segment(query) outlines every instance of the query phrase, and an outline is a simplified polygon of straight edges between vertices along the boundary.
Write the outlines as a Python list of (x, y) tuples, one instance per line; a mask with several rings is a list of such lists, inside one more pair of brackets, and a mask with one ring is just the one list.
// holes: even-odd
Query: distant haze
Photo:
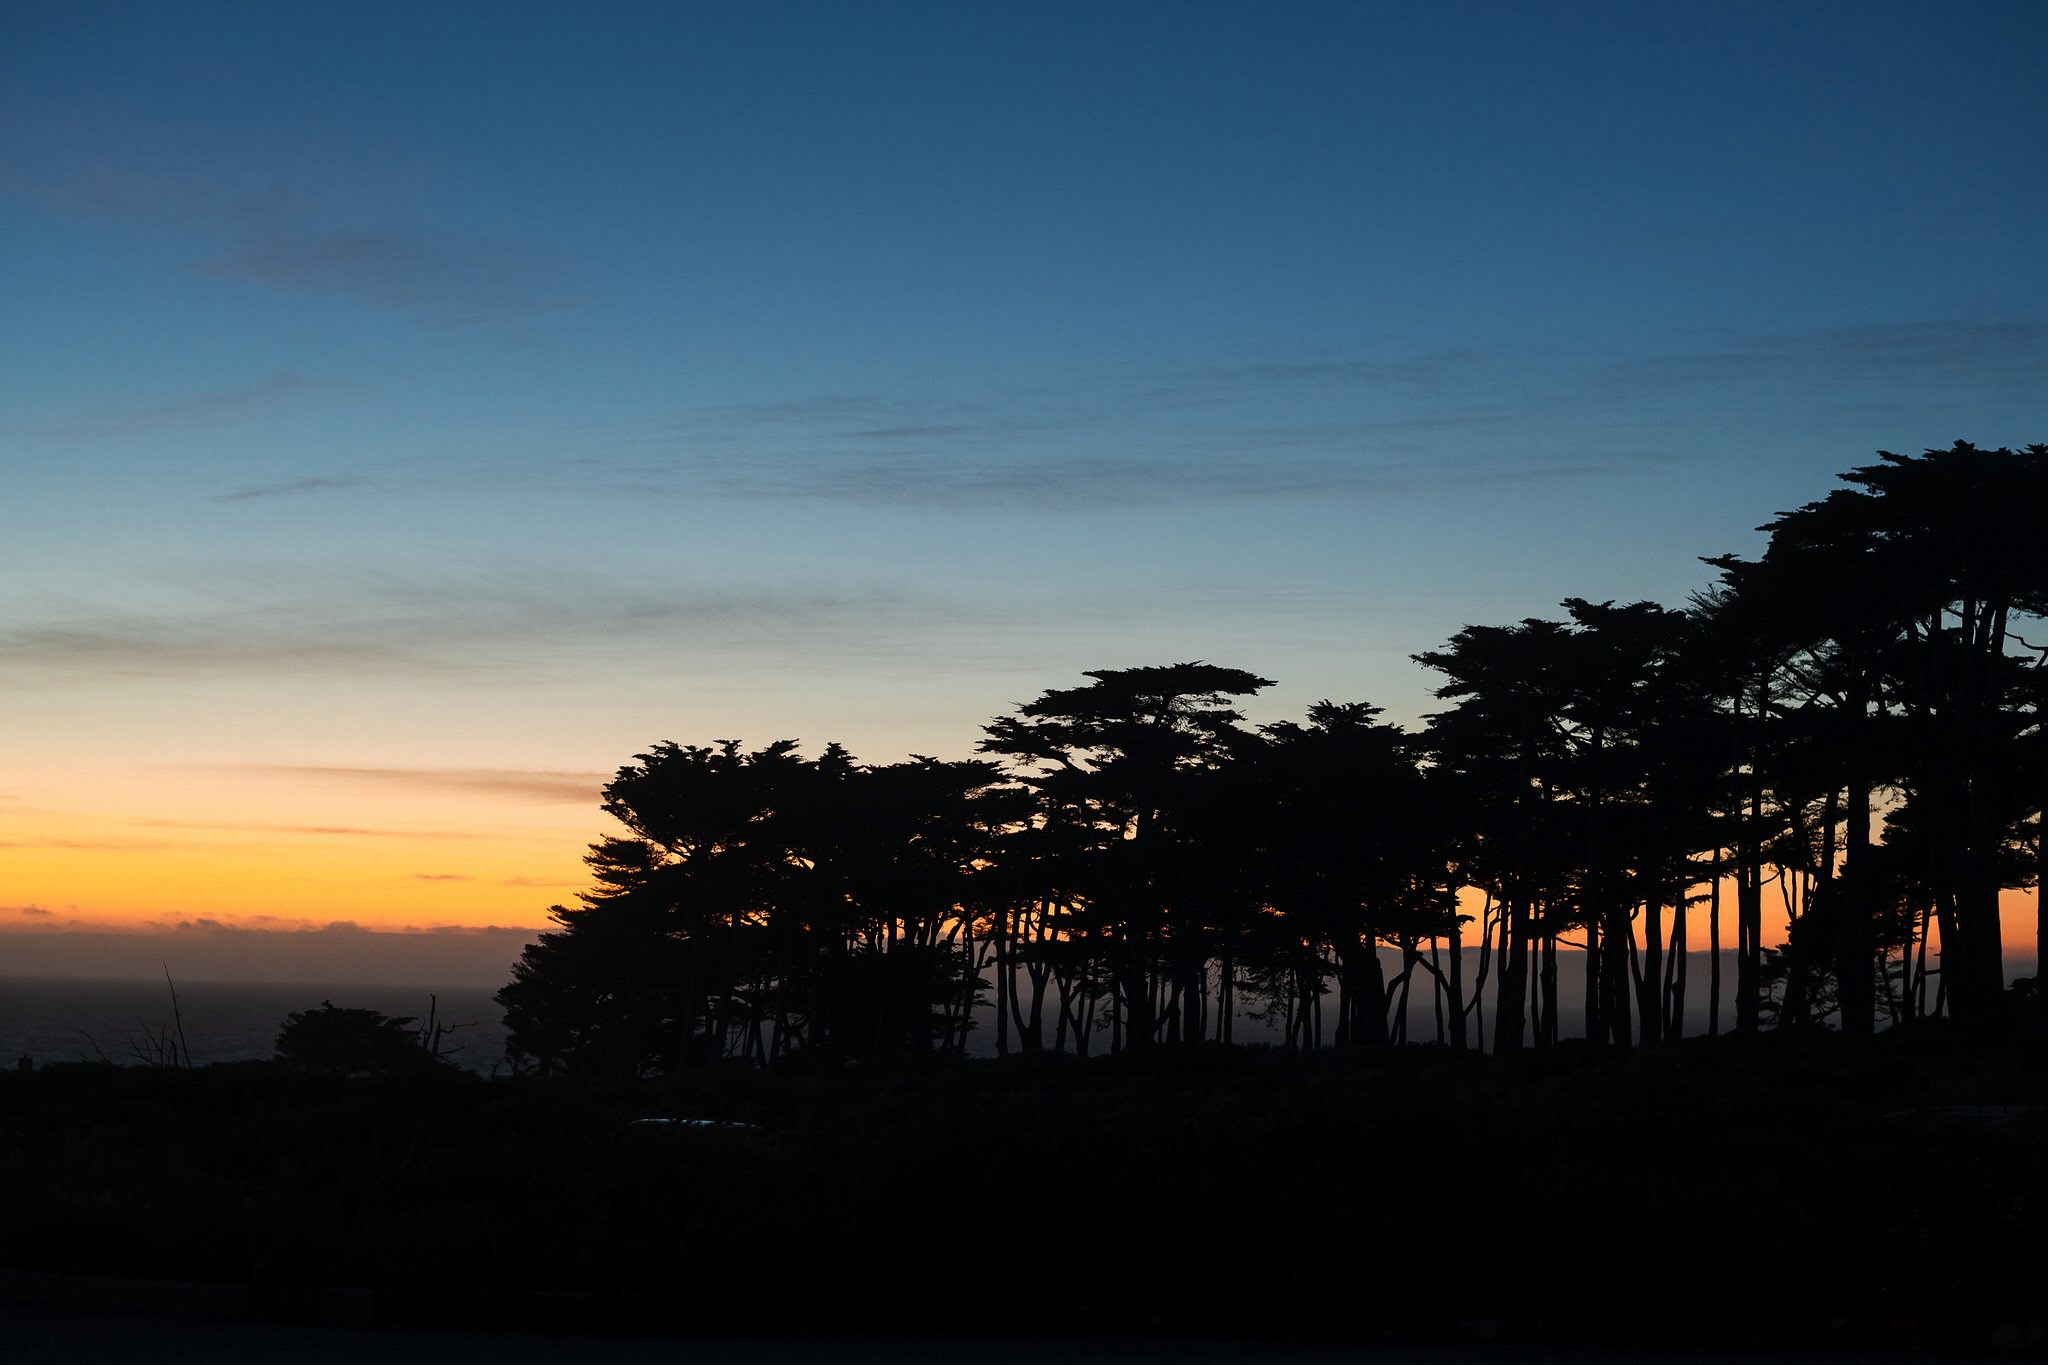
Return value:
[(538, 930), (509, 927), (392, 932), (342, 927), (282, 931), (242, 929), (221, 926), (146, 932), (66, 930), (0, 932), (0, 976), (160, 979), (167, 968), (175, 981), (312, 981), (337, 984), (410, 985), (431, 989), (496, 988), (508, 981), (513, 963)]
[[(416, 986), (428, 989), (499, 988), (509, 979), (513, 963), (542, 930), (509, 926), (388, 931), (343, 924), (295, 929), (258, 929), (192, 923), (140, 932), (113, 928), (28, 930), (0, 929), (0, 976), (159, 979), (167, 968), (175, 980), (230, 982), (306, 981), (374, 986)], [(2009, 892), (2004, 918), (2006, 979), (2035, 975), (2036, 965), (2030, 899)], [(1695, 923), (1691, 999), (1703, 1028), (1707, 977), (1704, 925)], [(1566, 999), (1567, 1033), (1576, 1028), (1576, 1004), (1574, 967), (1560, 966), (1561, 998)], [(1467, 982), (1477, 968), (1477, 943), (1470, 927), (1466, 928)], [(1425, 1027), (1428, 995), (1418, 987), (1415, 993), (1415, 1028)], [(1734, 971), (1730, 957), (1724, 987), (1724, 1008), (1732, 1009)], [(1398, 969), (1398, 953), (1382, 949), (1390, 974)], [(1766, 943), (1776, 945), (1783, 934), (1766, 932)], [(1579, 955), (1561, 951), (1560, 964)], [(1489, 985), (1486, 1008), (1494, 1006)]]

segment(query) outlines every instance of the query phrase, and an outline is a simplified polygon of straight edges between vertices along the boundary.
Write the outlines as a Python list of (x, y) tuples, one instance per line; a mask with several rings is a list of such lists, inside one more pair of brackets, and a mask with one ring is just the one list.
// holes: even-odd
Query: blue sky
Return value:
[[(2048, 440), (2048, 102), (2039, 79), (2048, 14), (2039, 4), (99, 5), (71, 1), (0, 8), (0, 669), (13, 801), (73, 815), (145, 768), (205, 804), (220, 769), (603, 773), (655, 739), (843, 739), (863, 758), (967, 751), (981, 721), (1087, 669), (1204, 658), (1279, 678), (1261, 719), (1326, 696), (1374, 701), (1405, 722), (1430, 708), (1429, 678), (1406, 660), (1465, 626), (1553, 613), (1562, 596), (1679, 601), (1708, 580), (1695, 556), (1755, 547), (1752, 528), (1883, 449)], [(98, 797), (53, 775), (100, 772)]]

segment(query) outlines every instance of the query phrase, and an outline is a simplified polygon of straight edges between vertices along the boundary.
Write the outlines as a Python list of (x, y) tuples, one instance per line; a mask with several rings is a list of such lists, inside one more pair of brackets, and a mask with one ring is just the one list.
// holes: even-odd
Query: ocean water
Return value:
[[(104, 1060), (123, 1065), (147, 1064), (158, 1057), (162, 1041), (182, 1029), (184, 1050), (194, 1065), (269, 1058), (287, 1013), (318, 1008), (324, 1000), (340, 1007), (375, 1009), (389, 1016), (413, 1016), (424, 1021), (430, 1008), (430, 992), (419, 987), (192, 981), (176, 982), (177, 1014), (166, 981), (0, 977), (0, 1065), (12, 1066), (25, 1055), (40, 1065), (56, 1062)], [(443, 1038), (442, 1055), (471, 1070), (488, 1073), (502, 1062), (505, 1036), (499, 1008), (485, 989), (438, 991), (438, 1021), (457, 1027)]]
[[(124, 1066), (150, 1063), (177, 1024), (165, 980), (0, 976), (0, 1066), (11, 1066), (24, 1055), (38, 1063), (103, 1059)], [(431, 993), (424, 987), (194, 981), (178, 981), (176, 988), (185, 1049), (194, 1065), (268, 1058), (287, 1013), (318, 1008), (324, 999), (342, 1007), (375, 1009), (389, 1016), (427, 1017)], [(444, 1039), (442, 1052), (457, 1064), (486, 1075), (503, 1066), (505, 1031), (490, 988), (467, 988), (438, 992), (438, 1019), (455, 1027)], [(1583, 958), (1579, 953), (1559, 953), (1559, 1035), (1568, 1038), (1583, 1034)], [(1685, 1035), (1707, 1032), (1708, 953), (1690, 953)], [(1411, 994), (1408, 1013), (1410, 1041), (1429, 1042), (1437, 1037), (1436, 1009), (1427, 980), (1421, 980)], [(993, 1010), (984, 1004), (966, 1046), (970, 1056), (990, 1056), (996, 1051)], [(1732, 953), (1724, 952), (1720, 1029), (1732, 1028), (1735, 973)], [(1236, 1036), (1245, 1043), (1280, 1042), (1278, 1025), (1239, 1018)], [(1489, 981), (1483, 1010), (1490, 1036), (1497, 1004)], [(1382, 954), (1388, 977), (1398, 970), (1398, 955)], [(1468, 953), (1467, 988), (1477, 959)], [(1096, 1039), (1096, 1050), (1107, 1049), (1107, 1034)], [(1333, 1021), (1335, 1000), (1325, 999)]]

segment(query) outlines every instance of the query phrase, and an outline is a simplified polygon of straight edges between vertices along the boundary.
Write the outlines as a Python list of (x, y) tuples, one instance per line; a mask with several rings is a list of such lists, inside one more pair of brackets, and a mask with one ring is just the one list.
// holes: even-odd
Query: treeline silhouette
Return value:
[[(626, 830), (591, 846), (592, 887), (526, 950), (501, 994), (513, 1058), (538, 1070), (637, 1076), (727, 1057), (759, 1064), (963, 1050), (971, 1029), (992, 1029), (997, 1053), (1122, 1051), (1175, 1040), (1234, 1041), (1241, 1020), (1261, 1021), (1291, 1048), (1429, 1041), (1496, 1051), (1557, 1043), (1569, 1003), (1588, 1039), (1625, 1046), (1675, 1037), (1701, 991), (1710, 1032), (1731, 998), (1736, 1031), (1837, 1027), (1852, 1035), (1935, 1016), (1991, 1027), (2015, 1009), (2004, 982), (1999, 892), (2041, 880), (2048, 776), (2048, 637), (2021, 631), (2048, 614), (2048, 446), (1985, 450), (1961, 443), (1848, 471), (1844, 487), (1771, 521), (1761, 557), (1708, 559), (1717, 576), (1682, 608), (1566, 599), (1563, 619), (1469, 627), (1415, 660), (1438, 675), (1443, 708), (1411, 734), (1363, 702), (1319, 702), (1301, 720), (1250, 728), (1236, 705), (1272, 683), (1252, 672), (1200, 662), (1094, 671), (985, 726), (980, 759), (863, 765), (836, 744), (809, 758), (795, 744), (657, 745), (617, 772), (602, 805)], [(1704, 917), (1707, 981), (1693, 981), (1686, 947)], [(1763, 943), (1767, 898), (1790, 923), (1783, 944)]]

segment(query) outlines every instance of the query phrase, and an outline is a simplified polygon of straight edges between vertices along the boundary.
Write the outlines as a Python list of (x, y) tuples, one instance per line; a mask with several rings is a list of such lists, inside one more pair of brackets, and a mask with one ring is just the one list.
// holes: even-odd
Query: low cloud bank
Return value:
[(262, 928), (203, 918), (136, 927), (99, 925), (32, 914), (20, 928), (0, 923), (0, 976), (81, 978), (160, 978), (167, 967), (175, 980), (401, 985), (441, 988), (495, 988), (509, 980), (512, 964), (540, 930), (514, 926), (369, 928), (347, 921), (313, 925), (276, 921)]

